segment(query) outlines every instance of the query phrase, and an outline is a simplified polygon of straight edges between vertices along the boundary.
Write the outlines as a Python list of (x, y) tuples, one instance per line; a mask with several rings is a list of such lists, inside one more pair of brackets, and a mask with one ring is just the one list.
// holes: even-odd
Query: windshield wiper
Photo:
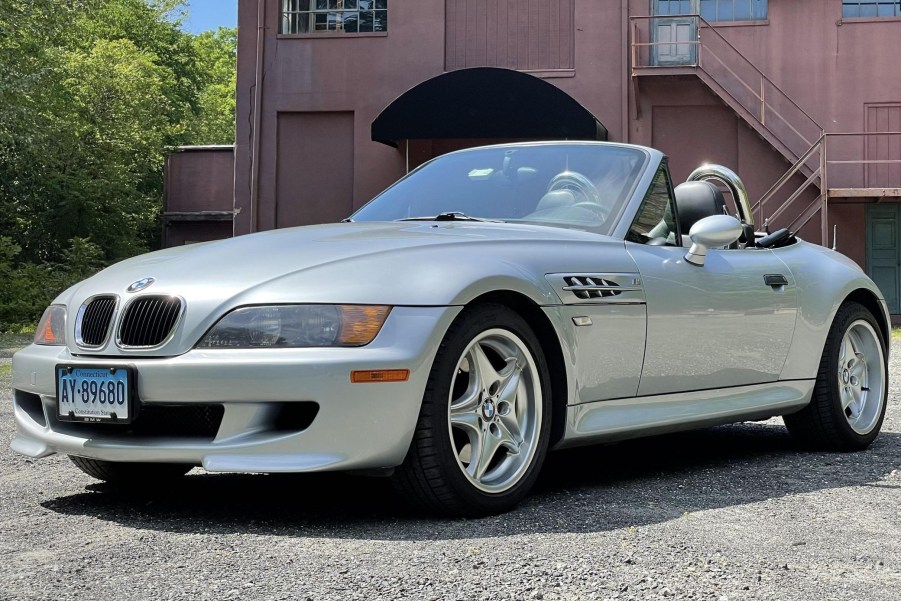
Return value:
[(426, 216), (402, 218), (396, 221), (465, 221), (488, 222), (501, 222), (503, 221), (469, 216), (459, 211), (450, 211), (440, 213), (434, 216)]

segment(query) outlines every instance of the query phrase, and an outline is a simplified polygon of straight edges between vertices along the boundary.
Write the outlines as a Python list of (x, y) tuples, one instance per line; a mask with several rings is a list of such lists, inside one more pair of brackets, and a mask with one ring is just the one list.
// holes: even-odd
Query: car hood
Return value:
[[(172, 294), (185, 300), (184, 336), (197, 338), (227, 311), (237, 306), (272, 303), (330, 303), (408, 305), (451, 305), (464, 303), (484, 287), (519, 291), (540, 304), (560, 303), (543, 274), (581, 268), (588, 271), (628, 271), (632, 269), (621, 240), (576, 230), (535, 225), (486, 222), (430, 222), (344, 223), (283, 229), (153, 252), (117, 263), (67, 291), (56, 301), (69, 305), (71, 317), (85, 299), (98, 294), (116, 294), (123, 304), (141, 295)], [(155, 282), (135, 294), (126, 291), (131, 284), (149, 277)], [(620, 252), (598, 254), (599, 247), (607, 246)], [(591, 245), (580, 254), (577, 245)], [(609, 259), (599, 263), (597, 258), (610, 254)]]

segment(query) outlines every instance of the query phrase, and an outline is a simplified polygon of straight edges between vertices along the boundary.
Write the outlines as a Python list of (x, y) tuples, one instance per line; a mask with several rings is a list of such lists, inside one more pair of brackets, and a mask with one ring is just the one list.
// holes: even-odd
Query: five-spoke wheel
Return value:
[(482, 333), (473, 340), (459, 359), (452, 384), (449, 405), (449, 433), (458, 464), (473, 485), (486, 492), (501, 492), (516, 484), (530, 464), (537, 447), (536, 443), (542, 419), (542, 396), (537, 366), (524, 342), (511, 331), (495, 328)]
[(510, 509), (523, 498), (534, 483), (548, 447), (551, 396), (549, 372), (538, 339), (522, 317), (503, 305), (485, 304), (467, 308), (449, 329), (435, 359), (425, 393), (414, 439), (404, 464), (396, 470), (395, 480), (402, 492), (416, 501), (442, 513), (469, 516), (485, 515)]
[(854, 450), (866, 448), (878, 435), (886, 411), (887, 377), (885, 342), (872, 313), (860, 304), (848, 301), (837, 312), (825, 344), (813, 397), (809, 405), (799, 412), (783, 417), (791, 434), (809, 446), (835, 450)]

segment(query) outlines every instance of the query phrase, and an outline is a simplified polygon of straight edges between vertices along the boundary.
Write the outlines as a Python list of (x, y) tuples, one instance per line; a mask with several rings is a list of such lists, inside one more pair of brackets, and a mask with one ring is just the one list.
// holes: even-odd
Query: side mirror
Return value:
[(725, 247), (737, 241), (742, 232), (741, 222), (734, 217), (727, 215), (713, 215), (699, 220), (691, 227), (689, 235), (692, 245), (684, 257), (686, 261), (695, 265), (704, 265), (708, 248)]

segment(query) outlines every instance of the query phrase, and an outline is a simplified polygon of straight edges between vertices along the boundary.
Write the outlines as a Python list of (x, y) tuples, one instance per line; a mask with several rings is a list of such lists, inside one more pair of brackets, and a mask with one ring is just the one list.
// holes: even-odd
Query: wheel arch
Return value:
[(532, 299), (518, 292), (507, 290), (497, 290), (480, 295), (472, 300), (465, 306), (494, 303), (506, 306), (525, 319), (538, 339), (548, 365), (552, 395), (552, 406), (550, 440), (550, 448), (554, 447), (564, 434), (565, 430), (568, 401), (568, 390), (567, 371), (562, 347), (556, 331), (550, 319)]
[(857, 288), (849, 293), (839, 305), (842, 305), (848, 302), (856, 302), (862, 305), (870, 311), (878, 323), (880, 331), (883, 336), (883, 341), (886, 346), (886, 359), (891, 338), (891, 327), (889, 319), (885, 312), (882, 304), (876, 295), (871, 290), (864, 288)]

